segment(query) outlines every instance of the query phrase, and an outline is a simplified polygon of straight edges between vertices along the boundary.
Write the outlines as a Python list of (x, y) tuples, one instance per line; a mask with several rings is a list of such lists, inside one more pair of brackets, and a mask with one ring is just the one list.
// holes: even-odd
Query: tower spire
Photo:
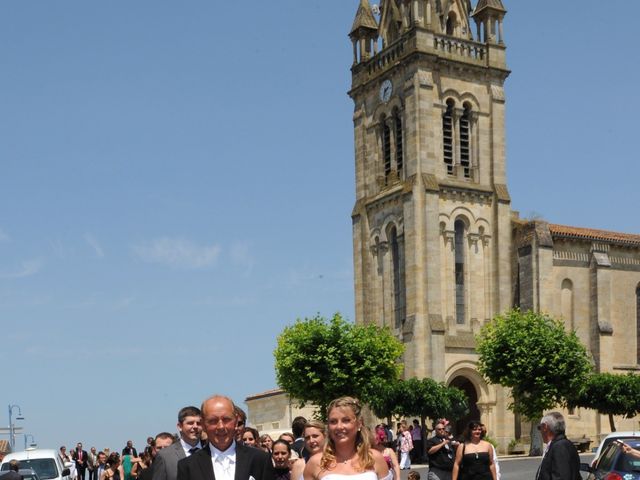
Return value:
[[(485, 43), (495, 43), (504, 44), (502, 21), (507, 11), (500, 0), (479, 0), (479, 1), (472, 16), (476, 22), (477, 28), (477, 36), (479, 40)], [(481, 26), (484, 31), (484, 35), (481, 35)], [(496, 33), (496, 21), (498, 25), (498, 30)]]
[[(353, 23), (351, 31), (349, 35), (353, 43), (354, 53), (354, 64), (367, 60), (373, 55), (377, 53), (378, 24), (376, 20), (371, 6), (368, 0), (361, 0)], [(358, 46), (359, 48), (359, 56), (358, 53)]]

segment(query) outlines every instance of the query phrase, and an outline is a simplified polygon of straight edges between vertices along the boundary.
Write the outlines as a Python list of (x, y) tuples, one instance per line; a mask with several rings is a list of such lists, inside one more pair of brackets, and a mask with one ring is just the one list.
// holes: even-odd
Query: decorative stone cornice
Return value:
[(470, 247), (476, 247), (477, 250), (478, 242), (479, 238), (480, 240), (480, 235), (476, 233), (468, 233), (467, 236), (468, 241)]
[(384, 241), (382, 241), (377, 243), (370, 245), (370, 250), (373, 256), (378, 256), (376, 255), (380, 254), (384, 255), (388, 250), (388, 242)]
[(437, 333), (444, 333), (446, 328), (445, 323), (442, 317), (442, 315), (438, 314), (429, 314), (428, 317), (431, 329), (432, 332)]
[(494, 187), (495, 187), (495, 191), (498, 201), (507, 203), (511, 201), (507, 186), (504, 184), (495, 184)]
[(440, 188), (436, 176), (433, 174), (429, 174), (423, 173), (422, 178), (423, 184), (426, 191), (435, 192), (439, 192)]
[(496, 85), (491, 85), (491, 91), (492, 97), (495, 102), (501, 103), (505, 103), (505, 96), (504, 89), (502, 86)]

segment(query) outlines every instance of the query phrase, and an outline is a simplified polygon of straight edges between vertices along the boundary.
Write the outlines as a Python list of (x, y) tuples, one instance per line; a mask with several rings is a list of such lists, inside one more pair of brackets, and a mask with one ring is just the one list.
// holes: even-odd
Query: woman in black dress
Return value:
[(458, 446), (456, 452), (452, 475), (452, 480), (496, 480), (496, 471), (494, 461), (494, 450), (492, 445), (488, 442), (484, 440), (484, 431), (481, 423), (477, 421), (473, 421), (469, 423), (464, 435), (464, 443)]

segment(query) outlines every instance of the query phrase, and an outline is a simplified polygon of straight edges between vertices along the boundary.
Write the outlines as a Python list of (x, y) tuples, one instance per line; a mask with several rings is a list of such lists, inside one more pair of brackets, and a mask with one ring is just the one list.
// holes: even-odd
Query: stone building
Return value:
[[(529, 431), (507, 408), (510, 398), (503, 388), (488, 385), (476, 371), (475, 336), (486, 321), (514, 306), (545, 312), (564, 319), (568, 328), (574, 328), (593, 356), (597, 371), (629, 372), (637, 370), (640, 362), (640, 236), (520, 220), (512, 208), (506, 179), (504, 83), (509, 75), (502, 26), (506, 11), (500, 0), (479, 0), (474, 7), (469, 0), (384, 0), (375, 12), (367, 0), (361, 0), (350, 35), (353, 45), (352, 86), (349, 94), (354, 103), (356, 199), (352, 214), (356, 321), (389, 326), (405, 344), (405, 377), (430, 377), (466, 390), (472, 405), (472, 416), (481, 418), (502, 447)], [(609, 428), (605, 419), (588, 410), (569, 413), (571, 435), (597, 437)], [(619, 428), (637, 428), (635, 420), (619, 421)]]
[(302, 416), (308, 419), (313, 418), (315, 409), (312, 404), (301, 408), (295, 399), (291, 399), (287, 393), (280, 389), (271, 390), (251, 395), (244, 400), (248, 408), (248, 423), (255, 428), (262, 434), (269, 434), (273, 439), (277, 439), (279, 435), (285, 432), (291, 432), (291, 426), (294, 418), (298, 416)]

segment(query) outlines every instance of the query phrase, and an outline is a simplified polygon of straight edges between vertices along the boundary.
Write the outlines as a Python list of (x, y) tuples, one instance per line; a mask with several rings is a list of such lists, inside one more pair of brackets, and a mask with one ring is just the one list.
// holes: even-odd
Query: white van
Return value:
[(24, 451), (7, 454), (0, 465), (0, 473), (9, 470), (9, 462), (14, 459), (18, 461), (21, 469), (32, 469), (37, 473), (39, 480), (69, 480), (70, 470), (68, 465), (63, 465), (56, 451), (49, 449), (39, 449), (31, 448)]

